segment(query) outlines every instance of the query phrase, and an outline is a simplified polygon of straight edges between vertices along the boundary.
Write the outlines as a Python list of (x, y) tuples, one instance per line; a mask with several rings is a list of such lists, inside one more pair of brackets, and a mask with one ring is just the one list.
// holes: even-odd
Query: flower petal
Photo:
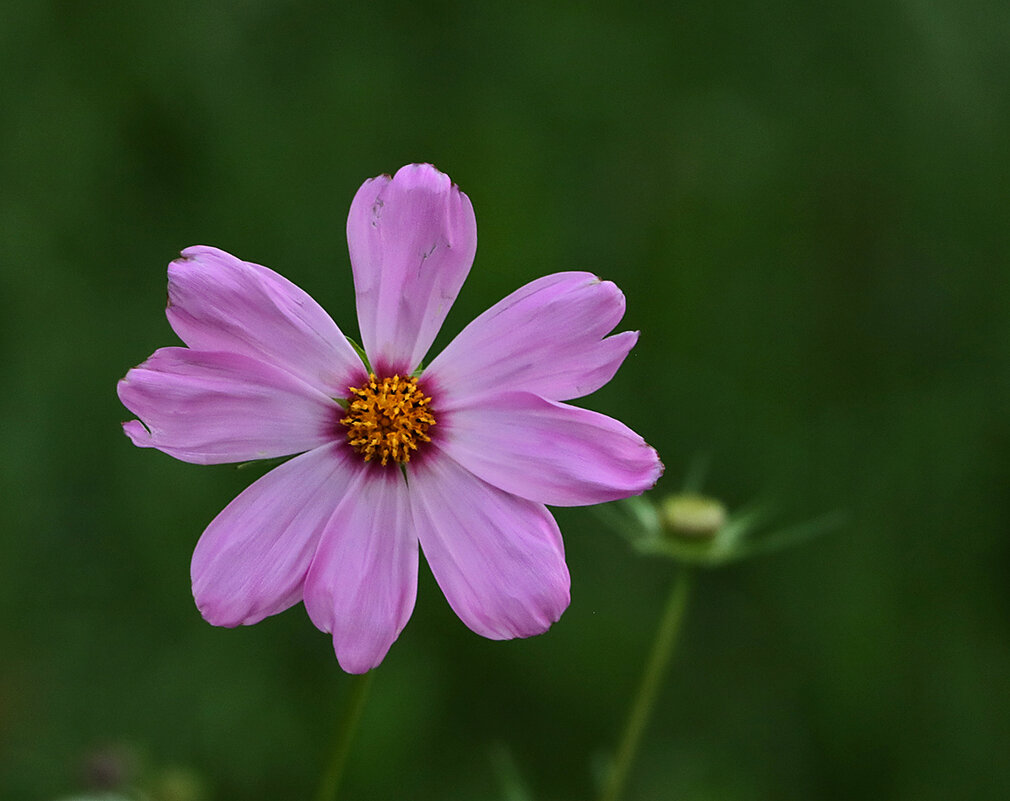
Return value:
[(427, 164), (411, 164), (400, 169), (394, 177), (382, 176), (366, 181), (353, 198), (347, 224), (347, 235), (356, 293), (358, 317), (364, 347), (377, 373), (412, 373), (427, 352), (470, 270), (476, 249), (476, 223), (470, 200), (444, 174)]
[(333, 397), (346, 397), (347, 389), (364, 370), (361, 360), (328, 314), (304, 291), (277, 273), (261, 265), (245, 262), (219, 249), (196, 245), (182, 251), (182, 257), (169, 265), (168, 306), (166, 314), (173, 329), (185, 343), (195, 350), (236, 352), (279, 366)]
[(560, 617), (570, 601), (570, 581), (559, 528), (546, 507), (505, 492), (482, 481), (442, 453), (434, 453), (417, 463), (411, 462), (410, 495), (413, 517), (424, 554), (451, 607), (470, 629), (493, 640), (542, 634)]
[(230, 627), (253, 624), (268, 616), (281, 612), (301, 600), (303, 583), (324, 526), (356, 477), (356, 464), (348, 459), (349, 450), (341, 443), (332, 443), (294, 458), (270, 471), (244, 490), (214, 519), (201, 536), (193, 555), (191, 569), (194, 599), (204, 618), (214, 625)]
[(656, 451), (625, 424), (597, 412), (549, 401), (531, 393), (510, 392), (484, 398), (479, 403), (439, 415), (440, 447), (463, 467), (494, 486), (533, 501), (560, 506), (590, 505), (639, 494), (653, 486), (663, 471)]
[(506, 389), (528, 391), (553, 400), (567, 400), (591, 393), (609, 381), (636, 342), (637, 332), (625, 332), (602, 339), (620, 321), (625, 309), (624, 294), (613, 284), (585, 271), (551, 274), (525, 285), (473, 320), (430, 364), (424, 374), (455, 396), (473, 396)]
[(288, 455), (309, 450), (335, 439), (340, 409), (334, 401), (282, 369), (236, 353), (209, 353), (178, 347), (158, 349), (146, 362), (129, 371), (117, 386), (120, 401), (143, 421), (146, 429), (134, 420), (123, 425), (126, 433), (138, 447), (154, 447), (182, 461), (204, 464), (245, 461)]
[(406, 484), (399, 469), (387, 469), (362, 463), (361, 480), (344, 497), (326, 526), (306, 578), (304, 596), (305, 607), (314, 624), (323, 631), (332, 632), (335, 652), (341, 667), (349, 673), (363, 673), (379, 664), (409, 619), (416, 598), (418, 547), (411, 520)]

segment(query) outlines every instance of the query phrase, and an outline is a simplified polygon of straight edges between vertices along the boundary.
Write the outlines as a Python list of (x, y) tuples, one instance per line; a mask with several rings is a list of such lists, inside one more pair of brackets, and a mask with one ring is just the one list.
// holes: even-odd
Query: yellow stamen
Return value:
[(348, 427), (347, 438), (350, 445), (367, 462), (378, 458), (384, 466), (391, 460), (403, 465), (410, 461), (411, 453), (417, 451), (420, 443), (432, 441), (427, 430), (436, 423), (430, 408), (431, 397), (426, 396), (417, 384), (417, 379), (396, 376), (379, 379), (373, 373), (362, 387), (348, 387), (353, 398), (349, 398), (347, 414), (340, 422)]

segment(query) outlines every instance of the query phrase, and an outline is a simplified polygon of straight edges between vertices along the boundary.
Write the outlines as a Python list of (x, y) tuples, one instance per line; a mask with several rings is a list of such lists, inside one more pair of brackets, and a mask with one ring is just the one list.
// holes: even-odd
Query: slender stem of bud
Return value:
[(685, 565), (679, 565), (672, 583), (668, 600), (657, 630), (650, 657), (644, 671), (605, 785), (599, 801), (619, 801), (628, 774), (635, 757), (640, 740), (645, 729), (663, 677), (677, 641), (685, 614), (689, 592), (693, 578), (691, 568)]
[(363, 674), (352, 676), (348, 696), (334, 738), (330, 759), (321, 780), (315, 797), (316, 801), (336, 801), (342, 780), (347, 760), (361, 714), (367, 698), (374, 671), (372, 670)]

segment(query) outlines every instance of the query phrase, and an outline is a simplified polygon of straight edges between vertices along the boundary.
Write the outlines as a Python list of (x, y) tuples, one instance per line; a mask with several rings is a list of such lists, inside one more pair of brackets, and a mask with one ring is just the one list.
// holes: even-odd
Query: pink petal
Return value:
[(614, 284), (585, 272), (567, 272), (549, 275), (525, 285), (473, 320), (430, 364), (424, 374), (454, 396), (465, 397), (506, 390), (530, 391), (553, 400), (566, 400), (586, 395), (609, 382), (637, 340), (638, 332), (624, 332), (604, 339), (625, 313), (624, 296)]
[(257, 480), (232, 501), (211, 523), (200, 538), (193, 555), (191, 569), (194, 599), (204, 618), (214, 625), (231, 627), (252, 624), (286, 609), (301, 600), (303, 582), (325, 524), (360, 472), (357, 461), (351, 462), (348, 449), (341, 443), (332, 443), (285, 462)]
[(362, 464), (362, 480), (344, 498), (327, 524), (305, 582), (304, 603), (313, 623), (323, 631), (332, 632), (335, 652), (341, 667), (349, 673), (363, 673), (380, 663), (410, 617), (416, 596), (418, 549), (407, 499), (407, 488), (401, 470)]
[(246, 461), (288, 455), (312, 449), (338, 437), (340, 407), (331, 399), (280, 368), (234, 353), (210, 353), (181, 348), (163, 348), (155, 352), (146, 362), (129, 371), (117, 386), (120, 401), (142, 420), (124, 423), (124, 431), (138, 447), (153, 447), (184, 461), (203, 464)]
[(168, 307), (166, 313), (172, 327), (184, 342), (195, 350), (236, 352), (282, 367), (332, 397), (344, 397), (348, 386), (364, 375), (363, 365), (345, 337), (324, 310), (303, 290), (268, 268), (241, 260), (216, 248), (198, 246), (188, 248), (169, 266)]
[(639, 494), (653, 486), (663, 471), (657, 453), (640, 436), (619, 421), (592, 411), (550, 401), (530, 393), (511, 392), (484, 398), (478, 403), (439, 416), (439, 446), (462, 466), (490, 484), (530, 500), (558, 506), (590, 505)]
[(470, 270), (476, 249), (476, 223), (470, 200), (444, 174), (427, 164), (411, 164), (400, 169), (393, 178), (382, 176), (366, 181), (353, 198), (347, 224), (347, 236), (355, 286), (362, 343), (377, 373), (409, 373), (418, 365), (429, 348)]
[(545, 506), (511, 495), (480, 480), (442, 453), (433, 453), (410, 471), (410, 497), (414, 521), (424, 554), (451, 607), (470, 629), (493, 640), (532, 636), (544, 632), (559, 618), (570, 602), (570, 581), (558, 526)]

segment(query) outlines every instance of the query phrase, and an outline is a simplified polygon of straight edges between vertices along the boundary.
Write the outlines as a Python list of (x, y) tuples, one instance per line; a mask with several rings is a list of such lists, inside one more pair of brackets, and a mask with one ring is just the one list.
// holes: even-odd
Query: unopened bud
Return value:
[(660, 516), (664, 529), (672, 536), (698, 540), (710, 539), (725, 525), (727, 518), (726, 510), (721, 502), (713, 498), (691, 493), (684, 493), (668, 497), (661, 503)]

